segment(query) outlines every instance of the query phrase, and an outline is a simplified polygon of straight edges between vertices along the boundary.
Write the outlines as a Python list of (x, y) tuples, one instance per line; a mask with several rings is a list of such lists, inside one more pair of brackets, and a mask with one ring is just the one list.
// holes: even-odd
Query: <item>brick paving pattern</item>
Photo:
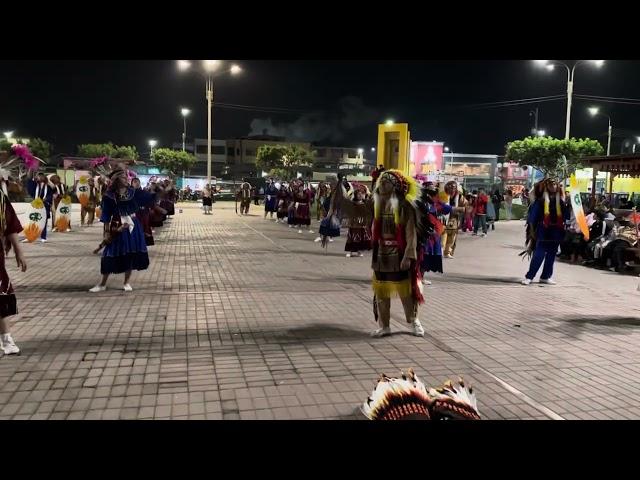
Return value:
[(99, 258), (91, 253), (100, 241), (101, 227), (81, 228), (75, 211), (72, 233), (52, 234), (49, 243), (23, 245), (29, 268), (27, 274), (18, 273), (12, 255), (6, 262), (17, 293), (20, 314), (14, 318), (13, 333), (23, 355), (0, 358), (0, 419), (362, 419), (358, 406), (368, 397), (379, 373), (394, 375), (412, 366), (427, 385), (435, 386), (460, 374), (474, 385), (483, 419), (640, 419), (640, 364), (636, 353), (640, 344), (638, 278), (558, 263), (555, 286), (517, 285), (528, 266), (518, 258), (524, 233), (522, 222), (501, 222), (487, 238), (461, 236), (455, 259), (445, 261), (445, 275), (433, 275), (420, 316), (427, 332), (425, 339), (409, 336), (399, 302), (392, 302), (394, 335), (380, 340), (368, 337), (374, 325), (371, 302), (369, 258), (344, 258), (344, 236), (323, 250), (311, 235), (262, 219), (262, 207), (251, 206), (251, 217), (237, 217), (231, 203), (215, 203), (213, 216), (204, 216), (195, 204), (182, 205), (185, 211), (156, 231), (156, 246), (150, 248), (151, 269), (133, 275), (133, 293), (121, 292), (122, 275), (110, 278), (108, 291), (96, 295), (87, 292), (99, 279)]

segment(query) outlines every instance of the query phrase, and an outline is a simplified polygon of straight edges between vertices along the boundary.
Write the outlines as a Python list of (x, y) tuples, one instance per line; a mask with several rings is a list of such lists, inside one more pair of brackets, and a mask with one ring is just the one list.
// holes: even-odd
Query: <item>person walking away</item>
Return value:
[(505, 193), (504, 199), (506, 214), (506, 220), (508, 221), (512, 220), (512, 213), (513, 197), (513, 193), (511, 189), (508, 189)]
[(241, 215), (248, 215), (249, 210), (251, 202), (251, 184), (245, 180), (240, 187), (239, 196), (241, 203)]
[(500, 209), (504, 200), (504, 198), (500, 192), (497, 188), (492, 196), (491, 201), (494, 207), (495, 213), (495, 218), (494, 216), (495, 221), (499, 221), (500, 219)]
[(495, 224), (496, 212), (495, 207), (493, 202), (488, 202), (487, 205), (487, 213), (486, 217), (487, 221), (487, 229), (491, 228), (491, 230), (495, 230)]
[(535, 199), (529, 209), (527, 224), (529, 237), (526, 250), (532, 255), (529, 270), (521, 284), (530, 285), (544, 262), (543, 270), (540, 278), (540, 283), (553, 285), (557, 282), (552, 280), (553, 268), (559, 246), (565, 235), (565, 223), (569, 218), (569, 211), (564, 201), (564, 192), (556, 180), (550, 178), (546, 178), (534, 186)]
[(489, 202), (489, 197), (485, 193), (483, 188), (480, 188), (474, 203), (474, 216), (473, 235), (476, 236), (480, 227), (482, 228), (482, 237), (486, 237), (487, 231), (487, 205)]
[(203, 191), (203, 204), (204, 214), (207, 215), (211, 214), (212, 208), (212, 193), (211, 189), (209, 185), (206, 185)]

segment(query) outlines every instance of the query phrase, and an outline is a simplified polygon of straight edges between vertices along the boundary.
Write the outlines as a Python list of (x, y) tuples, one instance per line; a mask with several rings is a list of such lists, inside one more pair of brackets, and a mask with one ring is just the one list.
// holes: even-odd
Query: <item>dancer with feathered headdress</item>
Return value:
[(565, 222), (570, 219), (570, 211), (565, 204), (563, 187), (554, 179), (546, 178), (536, 184), (533, 191), (533, 202), (529, 208), (527, 223), (527, 249), (519, 255), (528, 254), (531, 258), (529, 270), (521, 284), (528, 285), (532, 282), (544, 262), (544, 266), (539, 283), (556, 284), (552, 279), (554, 263), (559, 246), (565, 235)]
[[(418, 253), (425, 240), (433, 230), (433, 226), (428, 223), (427, 207), (421, 186), (413, 179), (396, 170), (384, 170), (377, 178), (372, 199), (366, 202), (373, 218), (372, 241), (372, 268), (373, 272), (372, 285), (374, 293), (374, 315), (380, 327), (371, 334), (375, 337), (382, 337), (390, 334), (390, 302), (392, 297), (399, 296), (404, 309), (407, 322), (411, 324), (415, 336), (424, 336), (424, 330), (418, 318), (418, 304), (425, 302), (422, 294), (421, 275), (419, 267)], [(334, 204), (340, 207), (344, 216), (349, 217), (353, 209), (353, 203), (346, 198), (346, 191), (340, 182), (334, 194)]]

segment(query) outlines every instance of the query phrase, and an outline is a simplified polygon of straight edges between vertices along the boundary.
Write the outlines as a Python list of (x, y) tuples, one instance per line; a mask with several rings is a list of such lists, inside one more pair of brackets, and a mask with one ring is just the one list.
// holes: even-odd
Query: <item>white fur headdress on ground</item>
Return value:
[(377, 384), (372, 394), (362, 406), (361, 410), (366, 417), (372, 420), (479, 420), (480, 416), (477, 409), (477, 402), (472, 388), (464, 384), (462, 378), (455, 384), (449, 381), (441, 387), (436, 389), (432, 388), (428, 390), (410, 368), (407, 375), (402, 373), (401, 378), (392, 378), (382, 375)]

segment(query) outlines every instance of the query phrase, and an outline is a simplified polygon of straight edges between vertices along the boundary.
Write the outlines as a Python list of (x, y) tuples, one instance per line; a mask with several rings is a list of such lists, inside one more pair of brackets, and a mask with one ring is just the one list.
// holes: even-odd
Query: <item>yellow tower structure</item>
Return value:
[(406, 123), (394, 123), (388, 122), (378, 126), (377, 165), (383, 165), (385, 169), (395, 169), (399, 170), (405, 174), (410, 176), (410, 161), (409, 157), (410, 151), (410, 132)]

